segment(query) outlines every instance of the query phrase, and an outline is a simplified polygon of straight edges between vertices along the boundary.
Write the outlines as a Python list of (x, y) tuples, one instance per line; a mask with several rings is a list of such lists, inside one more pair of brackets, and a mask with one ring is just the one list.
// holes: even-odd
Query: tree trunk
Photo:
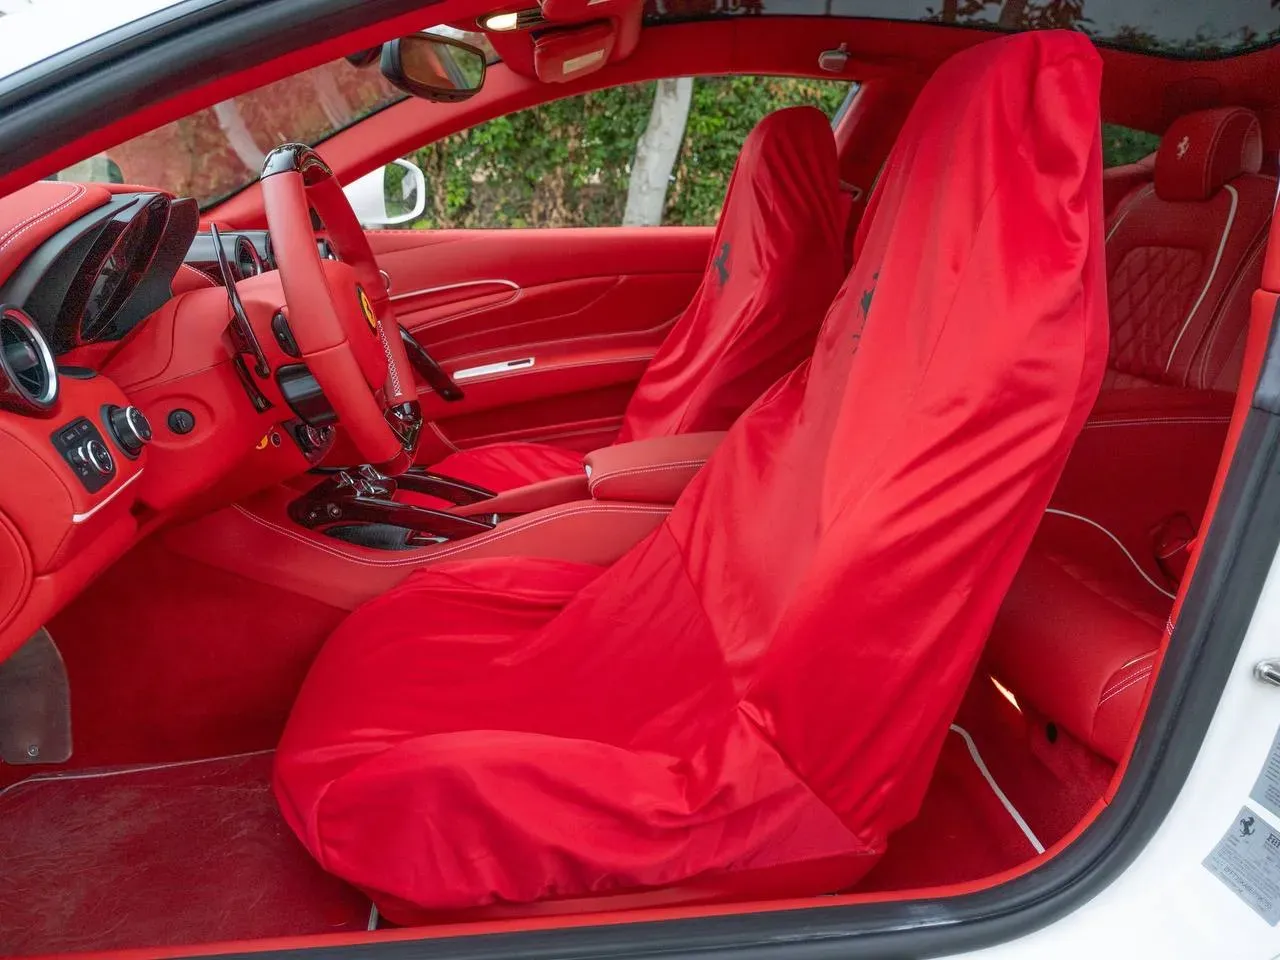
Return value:
[(1008, 30), (1016, 30), (1022, 28), (1028, 0), (1005, 0), (998, 19), (998, 27)]
[(329, 124), (334, 130), (341, 129), (349, 124), (355, 116), (355, 112), (339, 87), (330, 67), (327, 65), (311, 72), (310, 78), (317, 101)]
[(646, 129), (638, 142), (631, 171), (623, 225), (661, 225), (670, 176), (681, 146), (692, 98), (693, 79), (685, 78), (658, 80), (653, 105)]
[(234, 100), (225, 100), (214, 105), (213, 111), (228, 144), (239, 160), (250, 172), (257, 174), (261, 169), (265, 156), (264, 151), (257, 145)]
[(957, 23), (958, 17), (958, 0), (943, 0), (941, 11), (941, 22), (951, 24)]

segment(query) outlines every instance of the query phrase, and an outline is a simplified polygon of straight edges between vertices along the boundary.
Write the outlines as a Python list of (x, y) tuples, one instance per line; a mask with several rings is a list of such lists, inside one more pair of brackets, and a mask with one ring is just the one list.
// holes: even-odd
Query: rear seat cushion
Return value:
[(991, 674), (1019, 698), (1075, 735), (1102, 755), (1118, 762), (1133, 731), (1173, 602), (1172, 593), (1147, 576), (1108, 532), (1079, 515), (1051, 511), (1045, 518), (997, 618), (985, 651)]
[[(1107, 252), (1112, 338), (1105, 389), (1123, 389), (1157, 384), (1192, 385), (1198, 356), (1206, 348), (1212, 323), (1236, 281), (1242, 265), (1266, 231), (1276, 181), (1256, 174), (1261, 161), (1261, 132), (1256, 116), (1241, 108), (1223, 108), (1191, 114), (1178, 120), (1165, 135), (1157, 155), (1153, 184), (1141, 188), (1120, 204), (1107, 230)], [(1247, 323), (1247, 312), (1217, 330), (1228, 339)]]
[(1111, 530), (1128, 548), (1146, 572), (1159, 580), (1163, 575), (1155, 561), (1156, 529), (1176, 515), (1183, 515), (1195, 530), (1200, 526), (1229, 424), (1234, 398), (1228, 393), (1157, 386), (1142, 390), (1102, 392), (1070, 456), (1050, 505), (1085, 516)]

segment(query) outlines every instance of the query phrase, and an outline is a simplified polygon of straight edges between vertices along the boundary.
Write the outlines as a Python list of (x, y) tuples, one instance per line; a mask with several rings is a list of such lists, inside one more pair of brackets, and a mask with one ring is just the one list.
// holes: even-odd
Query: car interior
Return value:
[[(1271, 243), (1280, 143), (1273, 34), (1241, 31), (1196, 48), (1176, 24), (1081, 23), (833, 16), (819, 4), (720, 12), (690, 4), (546, 0), (526, 10), (446, 1), (428, 12), (240, 77), (243, 99), (335, 62), (345, 83), (377, 83), (378, 106), (317, 142), (273, 142), (236, 191), (186, 196), (142, 177), (173, 124), (228, 97), (214, 85), (144, 117), (105, 149), (139, 180), (101, 182), (53, 172), (0, 198), (0, 954), (305, 947), (901, 900), (998, 887), (1067, 849), (1116, 793), (1236, 445), (1280, 297), (1280, 246)], [(425, 144), (538, 104), (640, 80), (738, 73), (841, 79), (855, 83), (835, 119), (808, 105), (770, 112), (743, 142), (714, 227), (365, 228), (341, 187)], [(1146, 135), (1155, 149), (1137, 161), (1103, 166), (1103, 123)]]

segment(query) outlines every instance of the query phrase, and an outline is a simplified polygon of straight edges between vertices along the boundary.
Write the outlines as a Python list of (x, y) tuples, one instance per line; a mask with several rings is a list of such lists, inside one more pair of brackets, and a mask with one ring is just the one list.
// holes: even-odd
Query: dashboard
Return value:
[(160, 192), (116, 193), (105, 203), (48, 238), (0, 287), (0, 303), (18, 306), (35, 321), (57, 355), (83, 345), (121, 340), (171, 297), (170, 286), (199, 228), (199, 212), (193, 200), (175, 200)]
[(250, 374), (236, 336), (239, 330), (269, 352), (273, 371), (291, 362), (272, 334), (281, 327), (283, 291), (271, 263), (270, 239), (263, 230), (213, 236), (201, 232), (197, 204), (153, 190), (117, 185), (41, 182), (0, 199), (0, 465), (0, 660), (142, 537), (164, 522), (229, 502), (241, 493), (303, 473), (325, 452), (313, 442), (317, 431), (299, 418), (277, 378)]

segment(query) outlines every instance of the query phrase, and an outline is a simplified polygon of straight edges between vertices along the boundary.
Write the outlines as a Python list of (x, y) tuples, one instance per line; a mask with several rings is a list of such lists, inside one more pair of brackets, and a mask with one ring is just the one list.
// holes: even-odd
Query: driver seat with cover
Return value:
[(660, 527), (609, 569), (546, 558), (477, 559), (427, 567), (352, 614), (324, 646), (301, 690), (277, 753), (274, 785), (288, 823), (324, 867), (366, 891), (389, 919), (402, 923), (523, 909), (610, 908), (620, 900), (581, 900), (639, 890), (666, 901), (817, 894), (854, 884), (886, 849), (889, 833), (915, 817), (948, 729), (1000, 605), (1097, 393), (1107, 356), (1099, 107), (1101, 61), (1083, 35), (1043, 31), (990, 40), (945, 62), (922, 92), (889, 159), (864, 251), (825, 319), (813, 356), (748, 409)]
[[(688, 433), (726, 430), (769, 386), (809, 355), (820, 323), (845, 273), (842, 237), (844, 207), (840, 191), (836, 150), (829, 119), (814, 107), (796, 107), (779, 110), (760, 121), (744, 143), (729, 184), (701, 285), (649, 363), (630, 401), (616, 443)], [(462, 450), (431, 466), (432, 471), (498, 492), (583, 471), (582, 454), (547, 443), (503, 442)]]

